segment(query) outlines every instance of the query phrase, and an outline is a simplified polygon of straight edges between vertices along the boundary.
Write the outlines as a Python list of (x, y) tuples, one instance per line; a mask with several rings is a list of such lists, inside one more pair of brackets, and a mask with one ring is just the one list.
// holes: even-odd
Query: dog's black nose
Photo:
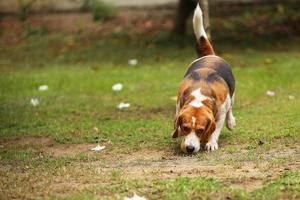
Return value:
[(189, 146), (186, 147), (187, 154), (188, 153), (190, 154), (194, 152), (195, 148), (194, 147), (189, 145)]

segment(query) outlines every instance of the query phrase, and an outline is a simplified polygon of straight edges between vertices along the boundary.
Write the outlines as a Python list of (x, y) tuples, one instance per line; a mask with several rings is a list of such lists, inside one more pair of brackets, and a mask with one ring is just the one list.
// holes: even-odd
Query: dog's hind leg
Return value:
[(232, 107), (234, 103), (234, 93), (231, 99), (231, 105), (226, 115), (226, 125), (229, 130), (233, 130), (234, 129), (236, 125), (236, 121), (232, 111)]
[(226, 126), (229, 130), (233, 130), (234, 129), (236, 125), (236, 121), (234, 115), (233, 117), (232, 109), (231, 107), (227, 113), (226, 118)]

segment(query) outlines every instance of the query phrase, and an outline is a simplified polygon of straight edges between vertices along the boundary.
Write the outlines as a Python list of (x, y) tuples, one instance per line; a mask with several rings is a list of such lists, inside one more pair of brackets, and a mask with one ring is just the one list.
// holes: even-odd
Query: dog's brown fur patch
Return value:
[(214, 50), (209, 40), (206, 38), (202, 36), (201, 36), (199, 40), (197, 41), (196, 46), (196, 50), (198, 54), (198, 57), (202, 57), (208, 55), (215, 55), (215, 54)]

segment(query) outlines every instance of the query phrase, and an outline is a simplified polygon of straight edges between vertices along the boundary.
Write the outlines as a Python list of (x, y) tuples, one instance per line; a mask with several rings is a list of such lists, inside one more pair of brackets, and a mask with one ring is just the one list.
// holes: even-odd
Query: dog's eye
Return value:
[(188, 126), (184, 126), (182, 127), (183, 131), (184, 132), (186, 133), (190, 132), (190, 128)]
[(203, 130), (205, 129), (201, 128), (196, 130), (196, 134), (199, 135), (203, 133), (205, 131)]

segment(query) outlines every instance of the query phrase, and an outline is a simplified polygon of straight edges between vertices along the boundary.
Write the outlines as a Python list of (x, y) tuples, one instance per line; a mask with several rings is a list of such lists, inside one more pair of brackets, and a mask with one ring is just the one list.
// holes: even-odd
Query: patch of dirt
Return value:
[(39, 151), (48, 155), (50, 155), (56, 158), (64, 156), (71, 156), (69, 157), (75, 156), (81, 153), (85, 153), (92, 152), (89, 150), (97, 145), (98, 144), (89, 144), (91, 143), (85, 144), (57, 144), (52, 138), (48, 137), (42, 137), (29, 136), (25, 137), (21, 137), (23, 138), (17, 137), (7, 138), (0, 141), (0, 144), (2, 148), (8, 148), (15, 147), (30, 146)]
[(58, 144), (47, 148), (43, 148), (43, 150), (42, 151), (56, 158), (64, 156), (67, 156), (72, 157), (77, 155), (81, 153), (89, 153), (91, 148), (95, 147), (97, 145), (95, 144)]
[(4, 138), (0, 140), (0, 145), (2, 145), (4, 149), (4, 147), (8, 147), (20, 145), (41, 145), (50, 146), (54, 144), (54, 140), (49, 137), (41, 136), (28, 136), (26, 137), (16, 137)]
[[(285, 171), (300, 169), (300, 146), (295, 146), (284, 151), (282, 151), (283, 147), (265, 152), (261, 153), (257, 153), (257, 158), (251, 159), (247, 159), (249, 151), (244, 150), (241, 152), (231, 154), (220, 152), (218, 154), (212, 153), (200, 152), (204, 157), (192, 156), (174, 155), (174, 152), (166, 151), (144, 150), (127, 155), (120, 155), (116, 158), (111, 158), (104, 164), (97, 161), (88, 163), (87, 164), (89, 168), (99, 169), (105, 173), (115, 170), (120, 170), (122, 173), (122, 177), (126, 179), (138, 179), (142, 177), (151, 180), (158, 180), (171, 179), (183, 176), (186, 177), (211, 177), (219, 179), (223, 181), (228, 182), (235, 187), (244, 189), (247, 191), (252, 191), (259, 187), (265, 182), (269, 181), (277, 177)], [(285, 161), (280, 163), (276, 163), (275, 160), (285, 158)], [(238, 158), (244, 158), (239, 160)]]
[[(269, 150), (259, 149), (252, 151), (243, 148), (239, 151), (234, 153), (228, 153), (225, 148), (212, 153), (202, 152), (193, 156), (187, 156), (180, 153), (172, 147), (162, 150), (145, 148), (141, 150), (133, 151), (120, 148), (116, 150), (109, 149), (109, 142), (105, 144), (108, 148), (100, 152), (92, 152), (89, 150), (97, 144), (56, 144), (50, 138), (44, 137), (26, 137), (22, 139), (16, 139), (16, 138), (0, 143), (8, 148), (17, 145), (37, 145), (43, 153), (53, 156), (55, 158), (63, 156), (74, 156), (81, 153), (87, 154), (90, 156), (101, 155), (101, 160), (84, 162), (79, 160), (71, 163), (72, 173), (79, 174), (84, 177), (91, 173), (96, 173), (99, 177), (106, 177), (107, 182), (103, 182), (104, 185), (109, 183), (109, 178), (113, 171), (119, 171), (122, 179), (129, 180), (142, 179), (150, 181), (172, 179), (179, 177), (212, 177), (221, 180), (224, 184), (228, 183), (232, 187), (244, 189), (247, 191), (253, 191), (261, 186), (266, 182), (274, 179), (284, 172), (298, 170), (300, 167), (300, 146), (295, 144), (290, 146), (276, 145)], [(68, 179), (60, 178), (58, 182), (52, 183), (51, 188), (60, 193), (63, 185), (63, 191), (69, 191), (74, 185), (69, 183)], [(83, 188), (87, 185), (93, 185), (95, 181), (79, 180), (75, 178), (74, 183), (76, 187)], [(68, 171), (68, 167), (63, 167), (64, 170)], [(6, 167), (2, 166), (0, 171)], [(101, 181), (105, 180), (101, 178)]]

